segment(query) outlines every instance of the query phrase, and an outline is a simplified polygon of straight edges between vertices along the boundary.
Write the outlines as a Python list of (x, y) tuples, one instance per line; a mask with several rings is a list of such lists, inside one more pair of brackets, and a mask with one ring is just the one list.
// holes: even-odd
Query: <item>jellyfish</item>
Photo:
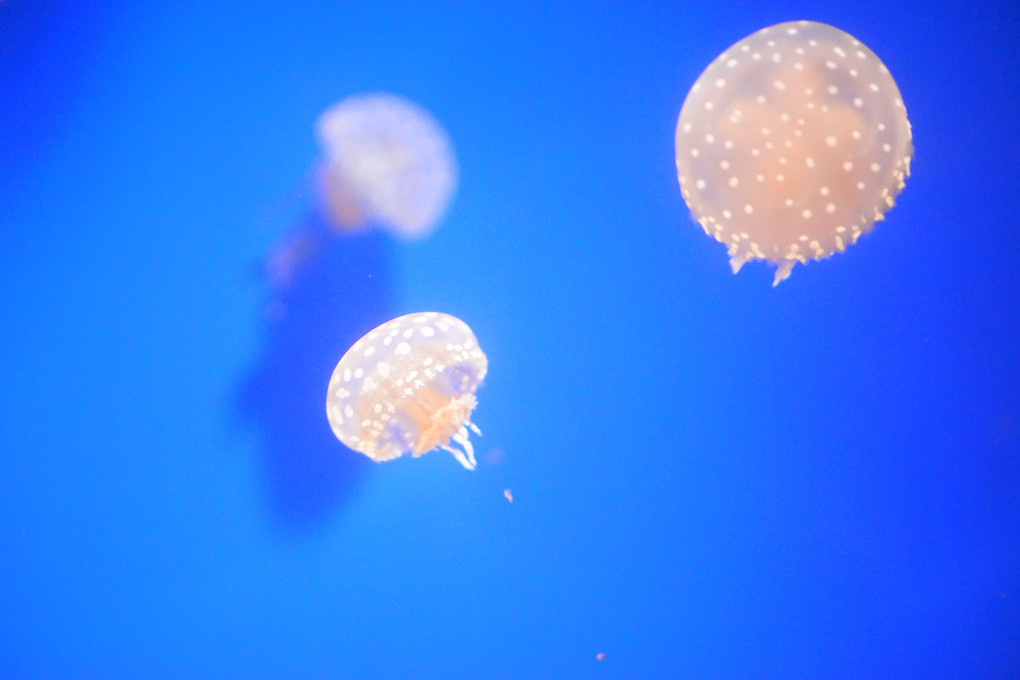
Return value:
[(487, 373), (487, 359), (470, 328), (461, 320), (444, 313), (424, 312), (398, 317), (376, 328), (360, 339), (342, 356), (329, 381), (325, 410), (332, 430), (342, 443), (380, 463), (408, 454), (417, 457), (436, 448), (447, 450), (467, 469), (475, 469), (476, 462), (468, 428), (478, 434), (480, 430), (469, 420), (476, 403), (475, 391)]
[(727, 246), (734, 274), (749, 260), (765, 260), (777, 266), (773, 286), (789, 276), (795, 264), (825, 258), (852, 245), (890, 210), (909, 175), (912, 152), (911, 128), (901, 94), (888, 69), (871, 50), (849, 34), (821, 22), (797, 21), (766, 27), (731, 46), (705, 69), (686, 97), (678, 119), (675, 136), (676, 163), (682, 194), (694, 217), (706, 233)]
[(329, 108), (318, 119), (316, 129), (324, 160), (318, 172), (320, 195), (327, 214), (337, 230), (348, 231), (375, 224), (407, 238), (421, 237), (431, 232), (447, 209), (456, 187), (457, 170), (451, 143), (440, 124), (423, 107), (393, 94), (381, 93), (349, 97)]

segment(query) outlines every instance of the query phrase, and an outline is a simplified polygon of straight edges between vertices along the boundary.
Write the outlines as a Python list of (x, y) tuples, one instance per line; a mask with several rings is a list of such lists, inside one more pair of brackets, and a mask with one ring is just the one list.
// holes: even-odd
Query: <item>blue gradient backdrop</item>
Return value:
[[(1014, 2), (479, 3), (267, 2), (221, 9), (211, 3), (5, 1), (0, 4), (0, 676), (7, 678), (1015, 678), (1020, 671), (1020, 136), (1020, 11)], [(723, 249), (691, 223), (674, 177), (672, 129), (686, 91), (709, 61), (730, 44), (765, 25), (803, 17), (832, 23), (865, 41), (895, 74), (915, 128), (914, 175), (889, 218), (844, 255), (801, 268), (775, 290), (764, 265), (731, 275)], [(282, 291), (266, 285), (262, 265), (289, 233), (317, 226), (311, 187), (314, 119), (325, 107), (350, 93), (393, 90), (426, 106), (448, 129), (458, 153), (463, 181), (441, 230), (422, 244), (400, 244), (378, 234), (326, 242)], [(321, 405), (330, 370), (352, 339), (393, 315), (424, 309), (453, 313), (471, 324), (491, 361), (479, 396), (479, 470), (468, 473), (443, 453), (376, 466), (332, 441)]]

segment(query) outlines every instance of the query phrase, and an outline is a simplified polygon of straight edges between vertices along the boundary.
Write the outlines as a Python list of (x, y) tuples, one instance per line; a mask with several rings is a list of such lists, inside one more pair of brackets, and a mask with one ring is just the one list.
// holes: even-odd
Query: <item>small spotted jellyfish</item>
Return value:
[(342, 443), (378, 462), (391, 460), (407, 454), (417, 457), (438, 447), (448, 451), (467, 469), (475, 469), (476, 461), (468, 430), (481, 433), (469, 420), (476, 404), (475, 391), (487, 373), (487, 359), (470, 328), (461, 320), (443, 313), (424, 312), (401, 316), (374, 329), (355, 343), (338, 362), (329, 383), (326, 404), (327, 417), (333, 432)]
[(404, 237), (413, 238), (425, 236), (434, 229), (449, 205), (457, 184), (457, 168), (452, 146), (442, 127), (423, 107), (393, 94), (380, 93), (348, 97), (322, 113), (316, 124), (316, 134), (322, 150), (323, 162), (318, 173), (320, 195), (328, 216), (338, 231), (349, 231), (370, 225), (389, 229)]
[(682, 194), (693, 215), (705, 232), (727, 246), (734, 274), (749, 260), (766, 260), (777, 265), (773, 286), (789, 276), (794, 265), (840, 253), (880, 221), (906, 183), (913, 151), (910, 125), (899, 89), (885, 65), (865, 45), (843, 31), (819, 22), (797, 21), (766, 27), (730, 47), (707, 67), (686, 96), (677, 123), (675, 139), (676, 162)]

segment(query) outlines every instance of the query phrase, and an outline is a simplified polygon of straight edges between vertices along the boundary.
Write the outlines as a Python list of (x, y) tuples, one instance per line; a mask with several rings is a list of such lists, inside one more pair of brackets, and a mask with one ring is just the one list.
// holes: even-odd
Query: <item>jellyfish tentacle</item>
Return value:
[(789, 277), (796, 262), (797, 261), (788, 259), (781, 262), (776, 270), (772, 286), (775, 287), (781, 282)]

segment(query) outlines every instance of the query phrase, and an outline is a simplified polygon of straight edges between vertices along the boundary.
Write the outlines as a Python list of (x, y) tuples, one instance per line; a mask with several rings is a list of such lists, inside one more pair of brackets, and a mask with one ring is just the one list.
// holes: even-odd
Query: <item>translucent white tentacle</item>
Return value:
[(772, 286), (777, 286), (782, 281), (789, 277), (791, 273), (796, 260), (788, 259), (783, 261), (777, 268)]
[(451, 453), (462, 466), (469, 470), (474, 470), (477, 465), (473, 450), (473, 446), (468, 437), (469, 436), (466, 428), (462, 426), (451, 438), (452, 442), (460, 445), (464, 449), (462, 450), (450, 445), (441, 445), (443, 449)]

